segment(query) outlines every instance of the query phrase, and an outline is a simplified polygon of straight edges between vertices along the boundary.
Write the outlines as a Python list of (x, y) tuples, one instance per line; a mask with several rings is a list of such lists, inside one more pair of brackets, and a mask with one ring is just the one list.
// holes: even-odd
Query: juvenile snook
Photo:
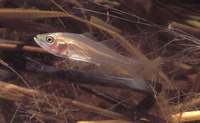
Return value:
[(132, 59), (124, 56), (118, 53), (117, 53), (103, 44), (92, 40), (80, 34), (67, 33), (63, 33), (57, 32), (58, 33), (53, 33), (39, 34), (35, 37), (34, 38), (38, 45), (49, 52), (59, 57), (66, 58), (70, 59), (71, 60), (88, 62), (97, 65), (105, 65), (116, 66), (121, 68), (129, 72), (130, 76), (141, 72), (142, 71), (147, 70), (154, 71), (158, 64), (151, 61), (147, 61), (136, 59)]

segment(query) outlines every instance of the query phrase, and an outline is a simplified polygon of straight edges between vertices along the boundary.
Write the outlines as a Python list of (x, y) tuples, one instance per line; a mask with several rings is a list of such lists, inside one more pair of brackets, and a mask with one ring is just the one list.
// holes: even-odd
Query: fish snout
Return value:
[(41, 42), (42, 40), (42, 36), (39, 34), (35, 36), (34, 39), (37, 43)]

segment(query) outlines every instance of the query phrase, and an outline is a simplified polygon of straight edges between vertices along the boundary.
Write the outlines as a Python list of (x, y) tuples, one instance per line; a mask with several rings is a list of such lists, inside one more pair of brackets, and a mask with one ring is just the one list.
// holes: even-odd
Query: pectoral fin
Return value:
[(81, 48), (75, 45), (70, 45), (69, 48), (69, 52), (68, 53), (69, 59), (74, 60), (88, 62), (90, 62), (91, 58), (87, 50), (88, 49)]

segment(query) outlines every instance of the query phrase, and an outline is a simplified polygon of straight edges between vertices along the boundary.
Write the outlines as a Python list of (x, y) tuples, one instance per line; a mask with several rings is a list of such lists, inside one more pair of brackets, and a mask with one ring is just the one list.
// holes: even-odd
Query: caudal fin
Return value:
[(141, 60), (137, 59), (137, 61), (133, 61), (131, 66), (130, 69), (131, 76), (139, 76), (144, 79), (147, 80), (154, 81), (158, 80), (157, 79), (159, 68), (162, 62), (160, 61), (162, 60)]

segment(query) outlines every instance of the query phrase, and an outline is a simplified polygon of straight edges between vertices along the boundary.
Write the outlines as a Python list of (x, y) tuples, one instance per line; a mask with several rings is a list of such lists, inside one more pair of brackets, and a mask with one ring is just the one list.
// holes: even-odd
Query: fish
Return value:
[(41, 47), (45, 50), (54, 55), (62, 58), (66, 58), (72, 61), (78, 61), (90, 63), (98, 66), (102, 66), (104, 65), (118, 67), (130, 73), (130, 76), (143, 73), (144, 74), (150, 74), (158, 68), (158, 63), (153, 61), (142, 60), (137, 58), (130, 58), (122, 55), (116, 52), (100, 42), (95, 41), (81, 34), (70, 33), (60, 32), (54, 32), (56, 33), (51, 33), (39, 34), (34, 37), (35, 42)]

